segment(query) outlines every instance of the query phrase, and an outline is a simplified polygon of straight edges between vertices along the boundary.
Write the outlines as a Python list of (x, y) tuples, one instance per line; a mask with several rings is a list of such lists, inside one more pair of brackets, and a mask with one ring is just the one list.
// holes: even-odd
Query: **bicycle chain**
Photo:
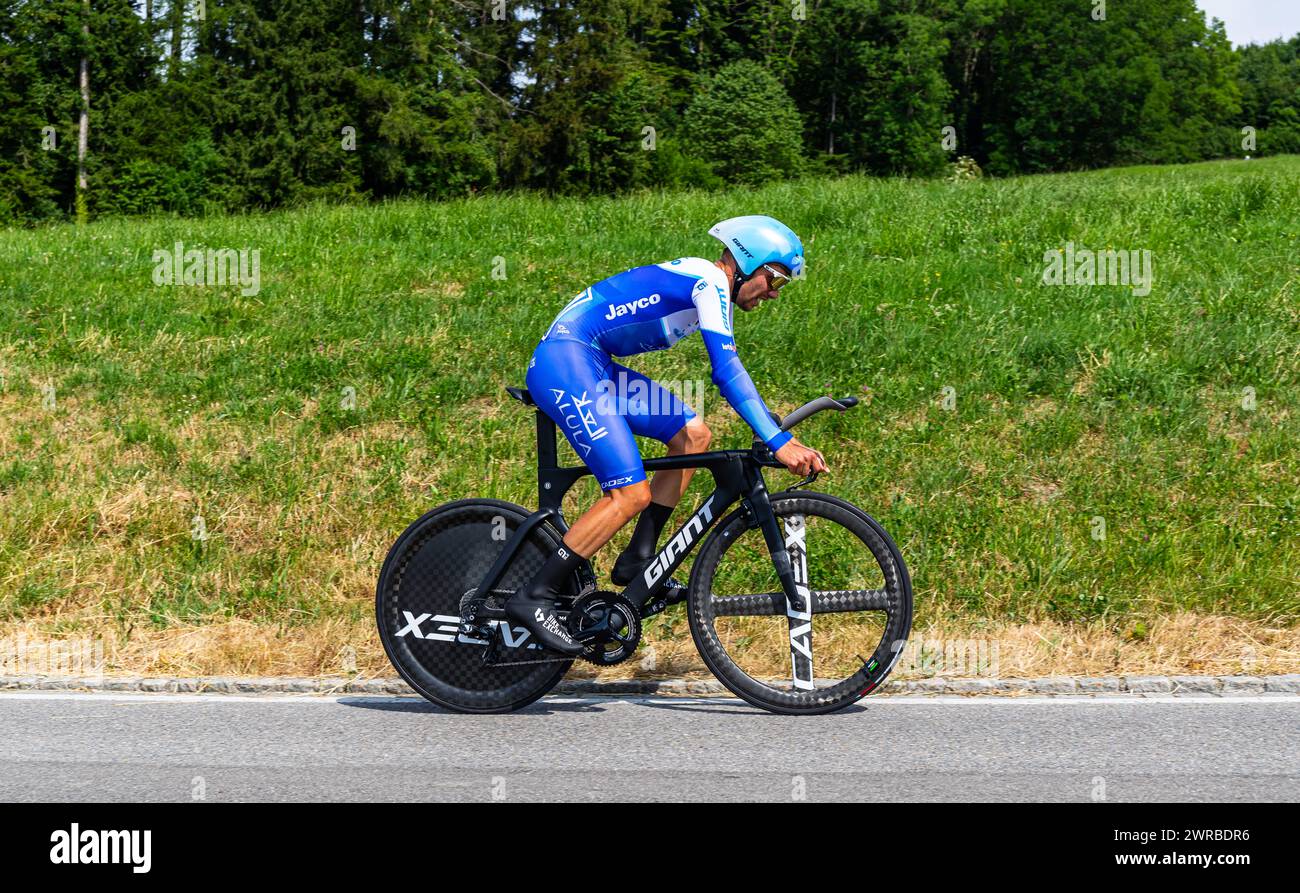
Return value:
[[(564, 662), (574, 658), (567, 656), (554, 658), (523, 661), (487, 662), (488, 653), (484, 653), (484, 665), (491, 668)], [(497, 638), (500, 634), (494, 629), (492, 633), (493, 638), (488, 640), (487, 649), (495, 651), (499, 643)]]
[(563, 662), (572, 660), (575, 658), (566, 656), (566, 657), (528, 661), (515, 661), (485, 664), (487, 666), (493, 668), (540, 664)]

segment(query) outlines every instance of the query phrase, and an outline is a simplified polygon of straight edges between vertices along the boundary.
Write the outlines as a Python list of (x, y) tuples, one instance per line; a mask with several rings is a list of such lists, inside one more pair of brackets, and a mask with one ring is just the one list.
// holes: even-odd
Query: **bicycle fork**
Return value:
[[(813, 690), (812, 627), (812, 601), (808, 581), (804, 517), (796, 515), (786, 519), (784, 534), (771, 507), (770, 500), (759, 471), (754, 470), (757, 481), (752, 481), (747, 498), (750, 509), (757, 518), (785, 596), (784, 612), (788, 621), (793, 686), (800, 690)], [(780, 611), (781, 604), (773, 604)]]

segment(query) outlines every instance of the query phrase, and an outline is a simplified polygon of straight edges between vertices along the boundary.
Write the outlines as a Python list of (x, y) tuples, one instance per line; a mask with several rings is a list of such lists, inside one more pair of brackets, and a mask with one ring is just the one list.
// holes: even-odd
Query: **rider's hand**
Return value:
[(777, 460), (783, 463), (791, 473), (801, 476), (806, 476), (813, 472), (828, 472), (828, 467), (821, 453), (802, 444), (796, 439), (792, 439), (776, 451), (775, 456)]

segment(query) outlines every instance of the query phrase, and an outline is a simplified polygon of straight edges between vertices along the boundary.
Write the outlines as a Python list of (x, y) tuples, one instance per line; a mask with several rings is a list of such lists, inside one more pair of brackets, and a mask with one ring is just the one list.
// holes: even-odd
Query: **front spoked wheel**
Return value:
[(742, 508), (729, 515), (709, 537), (693, 567), (688, 598), (688, 614), (693, 638), (708, 668), (732, 692), (754, 705), (783, 715), (828, 713), (852, 704), (880, 685), (900, 656), (910, 630), (913, 604), (910, 579), (896, 544), (870, 516), (845, 501), (815, 491), (774, 494), (770, 502), (782, 531), (797, 580), (808, 586), (811, 610), (788, 618), (786, 600), (762, 532), (749, 510)]

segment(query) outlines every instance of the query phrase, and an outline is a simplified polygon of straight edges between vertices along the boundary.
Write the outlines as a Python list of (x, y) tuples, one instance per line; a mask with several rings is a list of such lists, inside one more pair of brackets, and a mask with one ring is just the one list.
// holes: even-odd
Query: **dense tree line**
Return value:
[[(502, 188), (537, 188), (584, 195), (660, 185), (713, 185), (822, 172), (934, 175), (961, 154), (997, 174), (1300, 151), (1300, 38), (1234, 50), (1189, 0), (796, 0), (0, 0), (0, 222), (63, 217), (78, 208), (78, 177), (85, 174), (84, 210), (92, 214), (258, 209), (322, 198), (356, 200), (407, 194), (444, 197)], [(86, 149), (77, 150), (85, 110)]]

